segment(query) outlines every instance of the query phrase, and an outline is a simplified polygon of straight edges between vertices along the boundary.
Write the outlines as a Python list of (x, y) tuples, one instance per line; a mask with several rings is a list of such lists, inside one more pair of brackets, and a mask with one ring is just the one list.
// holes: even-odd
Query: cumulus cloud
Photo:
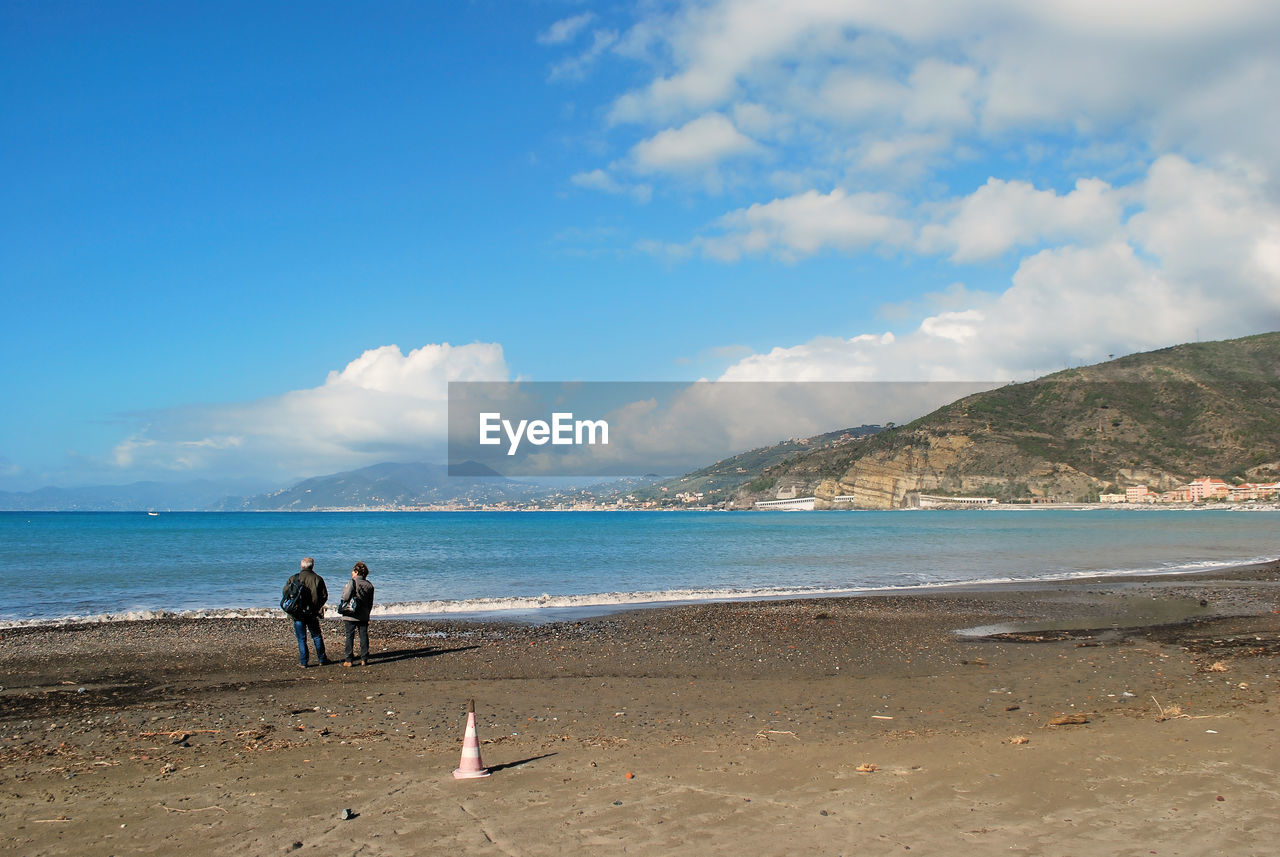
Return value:
[[(1280, 174), (1280, 155), (1273, 144), (1280, 132), (1280, 113), (1262, 108), (1280, 83), (1280, 6), (1265, 0), (1228, 0), (1220, 4), (1148, 2), (1049, 2), (1028, 4), (1019, 0), (966, 0), (945, 4), (911, 0), (895, 3), (831, 3), (824, 0), (716, 0), (642, 9), (633, 25), (618, 36), (618, 52), (650, 64), (645, 81), (614, 96), (607, 119), (613, 129), (670, 128), (711, 112), (736, 117), (743, 106), (789, 118), (791, 156), (827, 168), (842, 156), (833, 141), (842, 137), (863, 153), (882, 142), (935, 134), (955, 145), (999, 148), (1008, 144), (1010, 133), (1052, 131), (1064, 146), (1091, 146), (1100, 138), (1122, 140), (1132, 146), (1214, 160), (1241, 155)], [(870, 179), (886, 154), (882, 145), (870, 158), (850, 164)], [(919, 153), (926, 168), (931, 152)]]
[(175, 472), (290, 477), (365, 465), (381, 461), (441, 459), (447, 431), (447, 386), (450, 381), (506, 381), (508, 371), (501, 346), (492, 342), (455, 346), (446, 343), (426, 345), (404, 354), (395, 344), (368, 350), (339, 370), (332, 371), (321, 385), (251, 402), (222, 405), (193, 405), (139, 415), (141, 426), (114, 448), (114, 465), (137, 472)]
[(718, 224), (723, 234), (698, 240), (694, 245), (711, 257), (731, 262), (747, 254), (769, 253), (788, 260), (830, 249), (848, 250), (877, 245), (897, 245), (911, 239), (911, 226), (893, 213), (895, 202), (889, 195), (868, 193), (850, 194), (838, 188), (826, 194), (813, 191), (754, 205), (724, 215)]
[(698, 112), (735, 94), (752, 69), (762, 69), (779, 60), (799, 54), (806, 43), (820, 41), (826, 28), (843, 24), (849, 16), (836, 4), (798, 0), (787, 2), (750, 0), (684, 6), (666, 19), (641, 21), (638, 25), (639, 35), (630, 42), (663, 43), (662, 54), (673, 57), (675, 66), (641, 88), (622, 95), (614, 103), (609, 117), (613, 123), (669, 119), (684, 113)]
[(920, 246), (924, 252), (948, 252), (953, 261), (968, 262), (997, 257), (1016, 246), (1051, 241), (1097, 241), (1119, 233), (1124, 195), (1116, 192), (1105, 182), (1095, 179), (1080, 179), (1071, 192), (1061, 196), (1051, 190), (1038, 190), (1028, 182), (991, 179), (974, 193), (943, 208), (951, 210), (944, 223), (926, 225), (921, 231)]
[(631, 153), (636, 168), (642, 172), (686, 172), (715, 165), (727, 158), (760, 152), (761, 146), (738, 130), (726, 116), (718, 113), (711, 113), (699, 117), (678, 128), (669, 128), (636, 144)]
[[(1219, 4), (1148, 2), (1052, 2), (1028, 4), (1012, 0), (986, 0), (950, 3), (831, 3), (820, 0), (721, 0), (707, 4), (688, 4), (663, 17), (646, 17), (635, 24), (656, 61), (653, 80), (614, 99), (614, 122), (666, 121), (734, 101), (750, 90), (757, 100), (830, 90), (841, 81), (858, 82), (877, 107), (890, 107), (883, 95), (895, 94), (898, 108), (911, 121), (967, 123), (978, 108), (987, 121), (1050, 118), (1073, 122), (1082, 112), (1107, 117), (1127, 116), (1144, 104), (1157, 111), (1176, 110), (1183, 96), (1237, 76), (1256, 60), (1275, 65), (1273, 46), (1280, 10), (1266, 0), (1232, 0)], [(800, 72), (779, 76), (779, 67)]]
[[(726, 380), (1023, 380), (1051, 371), (1198, 338), (1224, 338), (1280, 328), (1280, 208), (1268, 200), (1250, 173), (1215, 170), (1169, 155), (1159, 160), (1130, 191), (1143, 205), (1124, 223), (1112, 203), (1103, 207), (1108, 213), (1103, 239), (1042, 249), (1022, 259), (1005, 290), (995, 295), (952, 288), (947, 296), (950, 308), (927, 317), (906, 332), (818, 339), (745, 357), (725, 371)], [(1079, 228), (1086, 220), (1053, 214), (1067, 199), (1020, 187), (1011, 193), (1016, 203), (1047, 214), (1027, 235), (1038, 235), (1046, 223)], [(949, 246), (992, 247), (978, 239), (966, 245), (957, 240)]]

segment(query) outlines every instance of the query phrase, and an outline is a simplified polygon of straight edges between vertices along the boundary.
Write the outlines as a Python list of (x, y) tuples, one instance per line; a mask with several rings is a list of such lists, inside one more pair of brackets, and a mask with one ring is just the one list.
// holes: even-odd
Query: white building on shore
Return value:
[(803, 497), (759, 501), (755, 502), (755, 508), (762, 510), (807, 511), (815, 510), (815, 496)]

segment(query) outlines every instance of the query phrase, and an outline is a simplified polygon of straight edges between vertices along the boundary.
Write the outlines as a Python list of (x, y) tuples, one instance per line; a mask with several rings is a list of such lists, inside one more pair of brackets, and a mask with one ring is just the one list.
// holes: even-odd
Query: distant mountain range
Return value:
[(222, 511), (303, 511), (342, 508), (398, 508), (439, 505), (490, 505), (498, 503), (522, 503), (548, 492), (545, 486), (499, 477), (451, 476), (446, 465), (419, 463), (383, 463), (351, 471), (306, 479), (291, 487), (246, 498), (226, 501), (215, 507)]

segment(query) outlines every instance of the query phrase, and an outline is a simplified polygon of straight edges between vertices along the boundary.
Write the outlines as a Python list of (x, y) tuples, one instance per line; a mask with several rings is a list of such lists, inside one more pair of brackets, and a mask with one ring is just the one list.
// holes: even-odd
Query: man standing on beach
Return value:
[(326, 656), (319, 620), (322, 615), (328, 595), (324, 580), (314, 570), (314, 558), (307, 557), (301, 560), (301, 569), (286, 582), (282, 595), (282, 607), (292, 618), (298, 646), (300, 665), (305, 669), (308, 665), (307, 633), (310, 633), (315, 647), (318, 664), (322, 666), (331, 663)]

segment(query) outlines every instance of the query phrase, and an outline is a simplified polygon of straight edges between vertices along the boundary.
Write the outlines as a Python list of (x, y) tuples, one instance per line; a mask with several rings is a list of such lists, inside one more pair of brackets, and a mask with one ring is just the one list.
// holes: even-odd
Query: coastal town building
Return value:
[(1159, 492), (1152, 491), (1146, 484), (1126, 487), (1122, 500), (1115, 500), (1120, 495), (1106, 494), (1100, 496), (1100, 502), (1151, 503), (1202, 503), (1208, 501), (1224, 501), (1239, 502), (1280, 499), (1280, 482), (1270, 483), (1244, 483), (1234, 486), (1219, 478), (1204, 476), (1193, 480), (1185, 485)]
[(816, 497), (809, 497), (791, 498), (760, 501), (755, 502), (755, 508), (763, 510), (788, 511), (812, 511), (815, 507)]
[(941, 506), (977, 506), (994, 505), (998, 503), (997, 497), (964, 497), (944, 496), (920, 494), (918, 498), (919, 508), (935, 508)]
[(1187, 486), (1189, 499), (1192, 502), (1211, 499), (1224, 499), (1230, 497), (1230, 486), (1223, 480), (1213, 477), (1206, 476), (1194, 480)]

